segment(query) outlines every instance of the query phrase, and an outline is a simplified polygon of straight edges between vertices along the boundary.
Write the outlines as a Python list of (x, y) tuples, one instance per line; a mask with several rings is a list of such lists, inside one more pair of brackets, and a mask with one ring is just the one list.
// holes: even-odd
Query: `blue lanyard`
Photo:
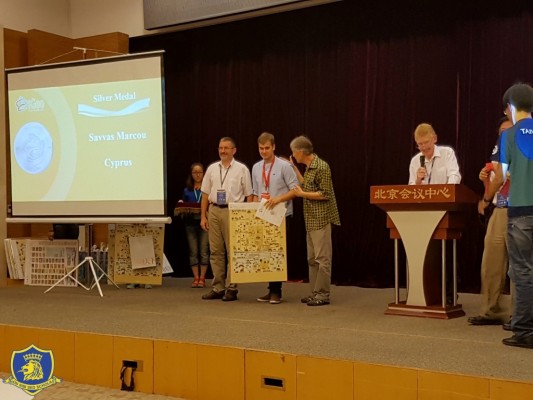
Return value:
[(197, 203), (201, 203), (200, 202), (202, 195), (201, 189), (193, 189), (194, 191), (195, 198)]

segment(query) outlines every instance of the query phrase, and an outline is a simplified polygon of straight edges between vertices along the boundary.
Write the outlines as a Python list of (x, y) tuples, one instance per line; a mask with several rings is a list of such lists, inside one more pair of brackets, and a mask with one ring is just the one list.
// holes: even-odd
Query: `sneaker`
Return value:
[(148, 284), (145, 284), (144, 287), (146, 289), (152, 289), (153, 288), (152, 285)]
[(307, 301), (307, 306), (320, 306), (329, 305), (330, 303), (330, 301), (325, 299), (313, 298), (313, 299), (308, 302)]
[(301, 303), (308, 303), (310, 301), (314, 299), (315, 298), (311, 295), (309, 296), (308, 296), (301, 298)]
[(226, 292), (224, 296), (222, 297), (222, 301), (224, 301), (226, 302), (238, 300), (237, 295), (238, 291), (236, 290), (226, 290)]
[(281, 295), (276, 293), (272, 293), (270, 296), (269, 303), (272, 304), (277, 304), (281, 303)]
[(135, 289), (137, 286), (137, 284), (129, 284), (125, 287), (128, 289)]
[(210, 300), (221, 299), (224, 297), (225, 293), (225, 291), (219, 292), (217, 292), (213, 290), (212, 290), (208, 293), (203, 295), (202, 298), (202, 299), (206, 300)]
[(222, 301), (233, 301), (238, 300), (237, 297), (238, 290), (226, 290), (226, 294), (222, 297)]
[(270, 291), (269, 293), (261, 297), (258, 297), (257, 300), (259, 302), (269, 302), (271, 297)]

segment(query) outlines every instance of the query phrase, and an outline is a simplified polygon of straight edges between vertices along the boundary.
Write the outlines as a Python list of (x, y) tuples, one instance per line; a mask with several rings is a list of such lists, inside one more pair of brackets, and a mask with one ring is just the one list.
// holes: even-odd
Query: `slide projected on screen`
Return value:
[(142, 53), (144, 54), (32, 68), (7, 70), (10, 152), (12, 216), (160, 216), (165, 214), (165, 153), (162, 53)]

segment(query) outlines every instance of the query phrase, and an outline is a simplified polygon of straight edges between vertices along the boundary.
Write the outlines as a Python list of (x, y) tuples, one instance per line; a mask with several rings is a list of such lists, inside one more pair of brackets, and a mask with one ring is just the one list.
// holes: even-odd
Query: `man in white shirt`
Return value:
[[(420, 152), (411, 159), (409, 170), (409, 185), (438, 184), (458, 184), (462, 181), (456, 156), (454, 151), (451, 147), (445, 146), (436, 146), (437, 136), (432, 126), (427, 123), (421, 123), (416, 128), (414, 132), (414, 138)], [(434, 260), (431, 262), (438, 266), (438, 261), (441, 257), (441, 244), (436, 240), (431, 240), (427, 249), (426, 258)], [(451, 280), (451, 265), (447, 262), (446, 293), (446, 302), (449, 304), (454, 304), (452, 289), (453, 287)]]
[(459, 184), (461, 180), (461, 176), (456, 156), (454, 151), (451, 147), (445, 146), (436, 146), (437, 136), (432, 126), (426, 123), (421, 123), (416, 128), (414, 134), (415, 141), (420, 152), (411, 159), (409, 170), (409, 185), (432, 184)]
[(214, 277), (212, 284), (212, 290), (201, 298), (205, 300), (221, 299), (225, 301), (232, 301), (237, 300), (237, 285), (230, 283), (229, 269), (227, 269), (226, 259), (230, 236), (229, 229), (229, 213), (228, 204), (234, 202), (252, 201), (252, 186), (250, 172), (247, 166), (235, 160), (234, 155), (237, 151), (235, 141), (228, 137), (224, 137), (220, 140), (218, 150), (221, 161), (211, 164), (207, 169), (202, 184), (201, 190), (203, 194), (201, 204), (201, 228), (208, 231), (210, 250), (210, 262)]

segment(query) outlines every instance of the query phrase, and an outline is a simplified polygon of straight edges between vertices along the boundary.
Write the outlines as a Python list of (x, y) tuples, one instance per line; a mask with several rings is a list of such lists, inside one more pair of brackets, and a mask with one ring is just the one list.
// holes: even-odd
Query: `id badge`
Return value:
[(269, 200), (270, 198), (270, 194), (267, 192), (261, 194), (261, 198), (264, 199)]
[(218, 190), (217, 191), (217, 204), (220, 205), (226, 205), (227, 203), (226, 195), (226, 191), (222, 189)]

